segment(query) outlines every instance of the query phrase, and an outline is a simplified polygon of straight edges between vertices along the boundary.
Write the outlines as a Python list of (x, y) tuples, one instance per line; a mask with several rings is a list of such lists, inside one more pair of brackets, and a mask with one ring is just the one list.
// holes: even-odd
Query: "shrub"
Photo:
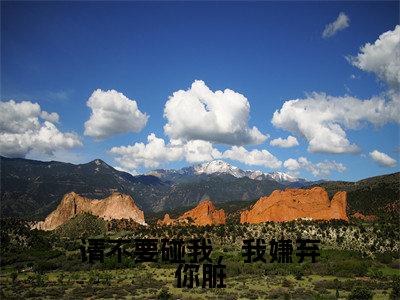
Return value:
[(294, 276), (296, 280), (302, 280), (304, 273), (302, 269), (295, 269), (294, 272)]
[(65, 275), (64, 273), (60, 273), (57, 277), (57, 282), (59, 285), (63, 285), (63, 280), (65, 276)]
[(16, 272), (12, 272), (10, 275), (11, 279), (13, 284), (15, 284), (15, 282), (16, 282), (18, 277), (18, 273)]
[(393, 280), (392, 287), (392, 291), (390, 295), (390, 299), (400, 299), (400, 279), (399, 277), (395, 277)]
[(373, 294), (371, 290), (368, 287), (364, 286), (356, 286), (351, 292), (349, 296), (349, 300), (367, 300), (372, 299)]
[(346, 260), (346, 261), (334, 263), (336, 264), (333, 267), (334, 273), (332, 274), (339, 276), (347, 277), (358, 276), (363, 276), (367, 275), (368, 271), (368, 265), (367, 263), (363, 261), (351, 260)]
[(89, 284), (98, 284), (100, 281), (100, 277), (99, 273), (95, 271), (91, 271), (89, 274), (89, 281), (88, 279)]
[(379, 262), (386, 264), (390, 264), (393, 260), (393, 254), (391, 253), (385, 252), (387, 253), (381, 253), (377, 255), (377, 258)]
[(62, 225), (55, 230), (54, 233), (57, 236), (61, 238), (66, 238), (72, 240), (94, 236), (105, 234), (107, 229), (107, 225), (106, 221), (96, 216), (92, 215), (88, 213), (82, 213), (84, 214), (79, 214)]
[(34, 270), (34, 271), (40, 274), (43, 274), (47, 272), (48, 271), (54, 270), (58, 267), (57, 266), (54, 262), (48, 261), (40, 261), (35, 265)]
[(37, 274), (33, 276), (29, 276), (27, 279), (28, 283), (29, 283), (35, 286), (39, 287), (43, 287), (45, 284), (45, 276), (44, 276), (40, 274)]
[(107, 272), (106, 272), (100, 276), (101, 278), (104, 282), (104, 284), (110, 285), (111, 283), (112, 278), (113, 278), (111, 273)]
[(369, 273), (370, 273), (370, 275), (372, 278), (381, 279), (384, 277), (383, 273), (380, 269), (374, 268), (372, 269), (371, 269)]
[(159, 291), (157, 294), (157, 299), (161, 299), (165, 300), (170, 299), (172, 298), (172, 294), (169, 291), (169, 289), (164, 287), (160, 290)]
[(289, 280), (287, 278), (284, 278), (283, 282), (282, 280), (282, 287), (292, 288), (293, 287), (293, 283)]

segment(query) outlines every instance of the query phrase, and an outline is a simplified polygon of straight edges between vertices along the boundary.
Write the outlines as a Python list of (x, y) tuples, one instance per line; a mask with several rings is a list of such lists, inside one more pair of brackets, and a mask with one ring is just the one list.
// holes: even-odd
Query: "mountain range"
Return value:
[(250, 203), (264, 196), (268, 196), (273, 191), (289, 187), (324, 186), (330, 194), (343, 190), (348, 191), (348, 201), (350, 209), (362, 212), (365, 210), (369, 213), (379, 206), (396, 204), (399, 197), (399, 173), (372, 178), (357, 182), (309, 182), (280, 172), (266, 173), (259, 171), (244, 171), (223, 161), (214, 161), (177, 170), (167, 170), (161, 169), (153, 171), (147, 174), (134, 176), (128, 173), (116, 170), (101, 160), (97, 159), (85, 164), (74, 164), (54, 161), (46, 162), (17, 158), (0, 157), (1, 163), (1, 217), (11, 216), (32, 219), (42, 219), (55, 209), (65, 194), (75, 192), (85, 197), (101, 199), (109, 196), (115, 192), (123, 193), (132, 197), (137, 205), (146, 213), (154, 213), (192, 207), (204, 199), (209, 198), (216, 204), (241, 203)]
[(236, 178), (242, 178), (246, 177), (255, 180), (273, 180), (283, 184), (306, 182), (306, 179), (297, 178), (282, 172), (275, 172), (267, 173), (257, 170), (243, 170), (226, 162), (221, 160), (216, 160), (176, 170), (172, 169), (170, 170), (160, 169), (149, 172), (148, 175), (159, 177), (161, 179), (175, 181), (186, 181), (200, 175), (209, 175), (213, 174), (222, 175), (230, 175)]

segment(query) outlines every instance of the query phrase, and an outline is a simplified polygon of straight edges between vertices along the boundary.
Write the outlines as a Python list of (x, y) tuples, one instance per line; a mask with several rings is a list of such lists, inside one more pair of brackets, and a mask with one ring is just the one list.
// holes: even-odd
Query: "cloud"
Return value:
[(19, 103), (11, 100), (7, 102), (0, 102), (0, 132), (5, 133), (23, 133), (29, 130), (39, 130), (41, 125), (39, 119), (42, 115), (41, 109), (39, 104), (27, 101), (23, 101)]
[(175, 92), (169, 98), (165, 105), (164, 112), (164, 116), (167, 120), (167, 124), (163, 127), (165, 132), (171, 139), (180, 139), (185, 141), (198, 140), (231, 145), (260, 144), (266, 140), (267, 136), (263, 134), (255, 127), (250, 128), (248, 124), (250, 108), (250, 105), (246, 97), (241, 94), (228, 89), (213, 92), (207, 87), (203, 81), (195, 80), (187, 91), (181, 90)]
[(59, 115), (57, 113), (53, 112), (54, 113), (49, 113), (45, 111), (43, 111), (42, 110), (40, 118), (41, 117), (43, 119), (52, 123), (58, 123), (59, 121)]
[(49, 156), (53, 155), (55, 151), (70, 149), (82, 145), (80, 138), (74, 133), (67, 132), (67, 133), (60, 132), (54, 123), (58, 122), (59, 118), (58, 113), (50, 113), (41, 110), (40, 104), (27, 101), (17, 102), (11, 100), (6, 102), (0, 102), (0, 154), (10, 157), (24, 157), (33, 152), (39, 155), (44, 155)]
[(397, 25), (393, 31), (388, 31), (380, 35), (378, 39), (373, 44), (367, 43), (360, 48), (360, 53), (354, 57), (347, 57), (350, 63), (362, 70), (368, 72), (372, 72), (380, 79), (388, 83), (392, 88), (399, 89), (400, 85), (400, 25)]
[(134, 176), (137, 175), (139, 174), (135, 171), (137, 170), (128, 170), (123, 168), (119, 166), (114, 166), (113, 168), (119, 171), (123, 172), (128, 173)]
[(382, 125), (389, 122), (395, 122), (400, 123), (400, 97), (396, 94), (392, 94), (387, 97), (391, 100), (386, 102), (383, 98), (377, 97), (367, 100), (360, 100), (351, 96), (338, 97), (330, 96), (323, 93), (313, 93), (304, 99), (289, 100), (284, 103), (280, 110), (276, 110), (271, 121), (274, 126), (305, 137), (309, 143), (308, 149), (310, 152), (333, 153), (354, 153), (359, 152), (359, 147), (348, 140), (344, 129), (359, 129), (363, 123), (369, 122), (375, 125)]
[(276, 157), (266, 150), (253, 150), (249, 151), (242, 147), (233, 146), (231, 149), (227, 150), (223, 153), (223, 158), (227, 158), (229, 159), (238, 161), (248, 165), (257, 165), (275, 169), (275, 168), (279, 168), (282, 164)]
[(346, 168), (342, 163), (338, 163), (334, 161), (329, 161), (325, 160), (324, 162), (320, 162), (315, 164), (309, 161), (304, 157), (300, 157), (297, 159), (290, 158), (284, 162), (284, 167), (293, 172), (302, 169), (304, 169), (313, 174), (313, 176), (325, 177), (329, 176), (332, 171), (345, 172)]
[(76, 149), (77, 151), (69, 149), (57, 149), (53, 151), (52, 151), (51, 155), (49, 155), (45, 153), (36, 151), (34, 148), (33, 150), (28, 153), (25, 157), (27, 159), (32, 159), (42, 161), (49, 161), (47, 160), (60, 161), (75, 164), (82, 164), (86, 163), (90, 159), (85, 155), (87, 154), (81, 150), (83, 149)]
[(162, 138), (157, 138), (153, 132), (147, 138), (148, 144), (140, 143), (135, 143), (134, 145), (115, 147), (110, 148), (110, 153), (117, 156), (116, 160), (119, 162), (122, 167), (131, 170), (143, 166), (147, 168), (155, 168), (159, 166), (163, 163), (180, 160), (183, 153), (182, 147), (168, 144), (167, 146)]
[(65, 91), (66, 90), (62, 90), (58, 91), (46, 91), (45, 94), (46, 97), (52, 100), (61, 101), (65, 101), (69, 99), (70, 99), (70, 94), (74, 91), (69, 90)]
[(283, 163), (266, 150), (254, 150), (248, 151), (243, 147), (234, 146), (222, 153), (215, 148), (211, 142), (200, 140), (183, 141), (179, 139), (173, 139), (167, 144), (164, 139), (156, 137), (155, 133), (151, 133), (147, 139), (147, 143), (135, 143), (134, 145), (126, 146), (113, 147), (108, 151), (115, 156), (121, 170), (129, 170), (130, 173), (135, 173), (137, 168), (141, 167), (150, 168), (156, 168), (171, 162), (184, 160), (190, 163), (196, 163), (215, 160), (215, 159), (226, 158), (242, 162), (248, 165), (255, 165), (264, 166), (270, 168), (279, 168)]
[(336, 20), (334, 22), (327, 24), (322, 34), (322, 35), (324, 38), (328, 38), (333, 36), (338, 32), (345, 29), (345, 28), (349, 27), (349, 23), (350, 19), (349, 18), (345, 13), (341, 12), (338, 16)]
[(195, 140), (187, 142), (183, 142), (180, 140), (172, 140), (167, 145), (163, 139), (158, 137), (152, 132), (147, 138), (147, 144), (141, 143), (135, 143), (135, 145), (115, 147), (111, 148), (109, 152), (115, 156), (121, 167), (126, 170), (134, 170), (140, 167), (151, 168), (155, 168), (173, 161), (185, 160), (191, 163), (209, 161), (221, 157), (221, 153), (213, 147), (210, 142)]
[(289, 100), (284, 103), (280, 110), (275, 111), (271, 122), (276, 127), (285, 129), (295, 134), (299, 134), (306, 138), (309, 143), (308, 150), (312, 152), (339, 153), (355, 153), (360, 151), (359, 147), (348, 140), (346, 133), (346, 129), (358, 129), (364, 124), (368, 122), (376, 126), (381, 126), (390, 122), (400, 123), (400, 97), (398, 90), (400, 83), (400, 26), (396, 26), (395, 30), (383, 33), (373, 45), (369, 44), (364, 45), (356, 57), (350, 57), (349, 61), (354, 65), (365, 71), (373, 72), (382, 80), (386, 81), (392, 87), (379, 97), (373, 97), (367, 100), (361, 100), (350, 96), (336, 97), (327, 95), (323, 93), (313, 93), (304, 99)]
[(85, 129), (84, 134), (92, 137), (96, 139), (104, 139), (117, 134), (131, 132), (140, 132), (146, 125), (148, 118), (146, 114), (141, 112), (138, 108), (136, 101), (131, 100), (121, 93), (113, 90), (104, 91), (100, 89), (96, 89), (87, 101), (87, 106), (91, 108), (92, 112), (89, 120), (85, 122)]
[(285, 139), (279, 138), (271, 140), (270, 143), (271, 146), (276, 146), (284, 148), (288, 148), (296, 146), (300, 145), (299, 144), (296, 138), (290, 135)]
[(216, 149), (212, 147), (214, 146), (209, 142), (208, 142), (200, 140), (194, 140), (187, 142), (184, 146), (184, 153), (186, 161), (193, 163), (200, 162), (209, 161), (220, 158), (222, 154)]
[(284, 165), (284, 167), (291, 171), (294, 171), (300, 169), (300, 165), (298, 161), (295, 159), (289, 158), (289, 159), (285, 161), (283, 165)]
[(396, 164), (397, 163), (395, 159), (392, 158), (386, 154), (378, 151), (379, 150), (375, 150), (369, 153), (370, 157), (380, 165), (384, 167), (394, 167)]

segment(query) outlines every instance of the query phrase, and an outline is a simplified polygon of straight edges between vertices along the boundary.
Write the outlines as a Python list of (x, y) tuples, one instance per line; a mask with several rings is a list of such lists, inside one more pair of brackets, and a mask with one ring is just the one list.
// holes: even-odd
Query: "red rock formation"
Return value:
[(214, 225), (226, 224), (226, 219), (225, 214), (223, 209), (217, 210), (211, 201), (207, 199), (202, 201), (194, 208), (186, 212), (181, 216), (176, 219), (171, 219), (168, 214), (165, 215), (163, 220), (160, 220), (156, 223), (159, 225), (173, 225), (182, 224), (180, 225), (188, 224), (192, 224), (197, 226)]
[(146, 225), (144, 218), (144, 213), (136, 205), (133, 199), (128, 195), (119, 193), (115, 193), (104, 199), (100, 200), (94, 199), (94, 200), (83, 197), (73, 192), (72, 192), (65, 195), (56, 209), (47, 216), (45, 220), (37, 223), (34, 228), (45, 230), (53, 230), (78, 214), (81, 213), (87, 212), (107, 220), (116, 219), (132, 219), (139, 224)]
[(356, 212), (351, 216), (354, 218), (355, 218), (365, 221), (374, 221), (378, 220), (378, 217), (374, 215), (364, 215), (360, 212)]
[(157, 225), (161, 225), (159, 226), (166, 225), (171, 225), (173, 224), (175, 220), (171, 218), (169, 214), (167, 214), (169, 213), (165, 214), (163, 220), (159, 220), (157, 221)]
[(302, 218), (307, 218), (317, 220), (324, 220), (339, 219), (349, 221), (346, 212), (347, 200), (346, 192), (337, 192), (330, 202), (327, 192), (322, 187), (316, 187), (311, 189), (286, 189), (285, 191), (275, 190), (269, 197), (262, 197), (253, 205), (251, 209), (241, 212), (240, 223), (258, 223), (270, 221), (280, 222), (289, 221)]

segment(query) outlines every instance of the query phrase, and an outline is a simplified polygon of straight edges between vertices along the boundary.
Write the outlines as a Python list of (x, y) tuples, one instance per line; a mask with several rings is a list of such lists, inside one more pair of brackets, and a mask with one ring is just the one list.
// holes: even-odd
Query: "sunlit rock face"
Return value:
[(163, 220), (160, 220), (156, 223), (161, 226), (164, 225), (181, 225), (190, 224), (198, 226), (213, 225), (220, 225), (226, 223), (226, 218), (225, 213), (223, 209), (217, 211), (214, 205), (211, 201), (207, 199), (202, 201), (194, 208), (186, 212), (182, 215), (176, 219), (172, 219), (168, 214), (165, 215)]
[(142, 225), (146, 225), (143, 211), (138, 208), (132, 198), (128, 195), (118, 193), (114, 193), (108, 197), (100, 200), (86, 198), (79, 195), (74, 192), (70, 192), (64, 196), (57, 208), (47, 216), (45, 220), (34, 225), (34, 228), (45, 230), (53, 230), (78, 214), (87, 212), (97, 216), (106, 220), (119, 219), (130, 219)]
[(290, 221), (303, 218), (317, 220), (331, 220), (335, 219), (349, 221), (346, 213), (347, 201), (347, 194), (343, 191), (336, 193), (330, 202), (328, 194), (322, 187), (316, 187), (311, 189), (297, 189), (275, 190), (269, 197), (261, 197), (253, 206), (250, 210), (246, 210), (241, 213), (240, 223), (258, 223), (271, 221), (280, 222)]
[(167, 212), (164, 216), (165, 217), (161, 220), (158, 220), (157, 223), (157, 225), (161, 226), (166, 225), (173, 225), (175, 221), (174, 218), (173, 220)]

